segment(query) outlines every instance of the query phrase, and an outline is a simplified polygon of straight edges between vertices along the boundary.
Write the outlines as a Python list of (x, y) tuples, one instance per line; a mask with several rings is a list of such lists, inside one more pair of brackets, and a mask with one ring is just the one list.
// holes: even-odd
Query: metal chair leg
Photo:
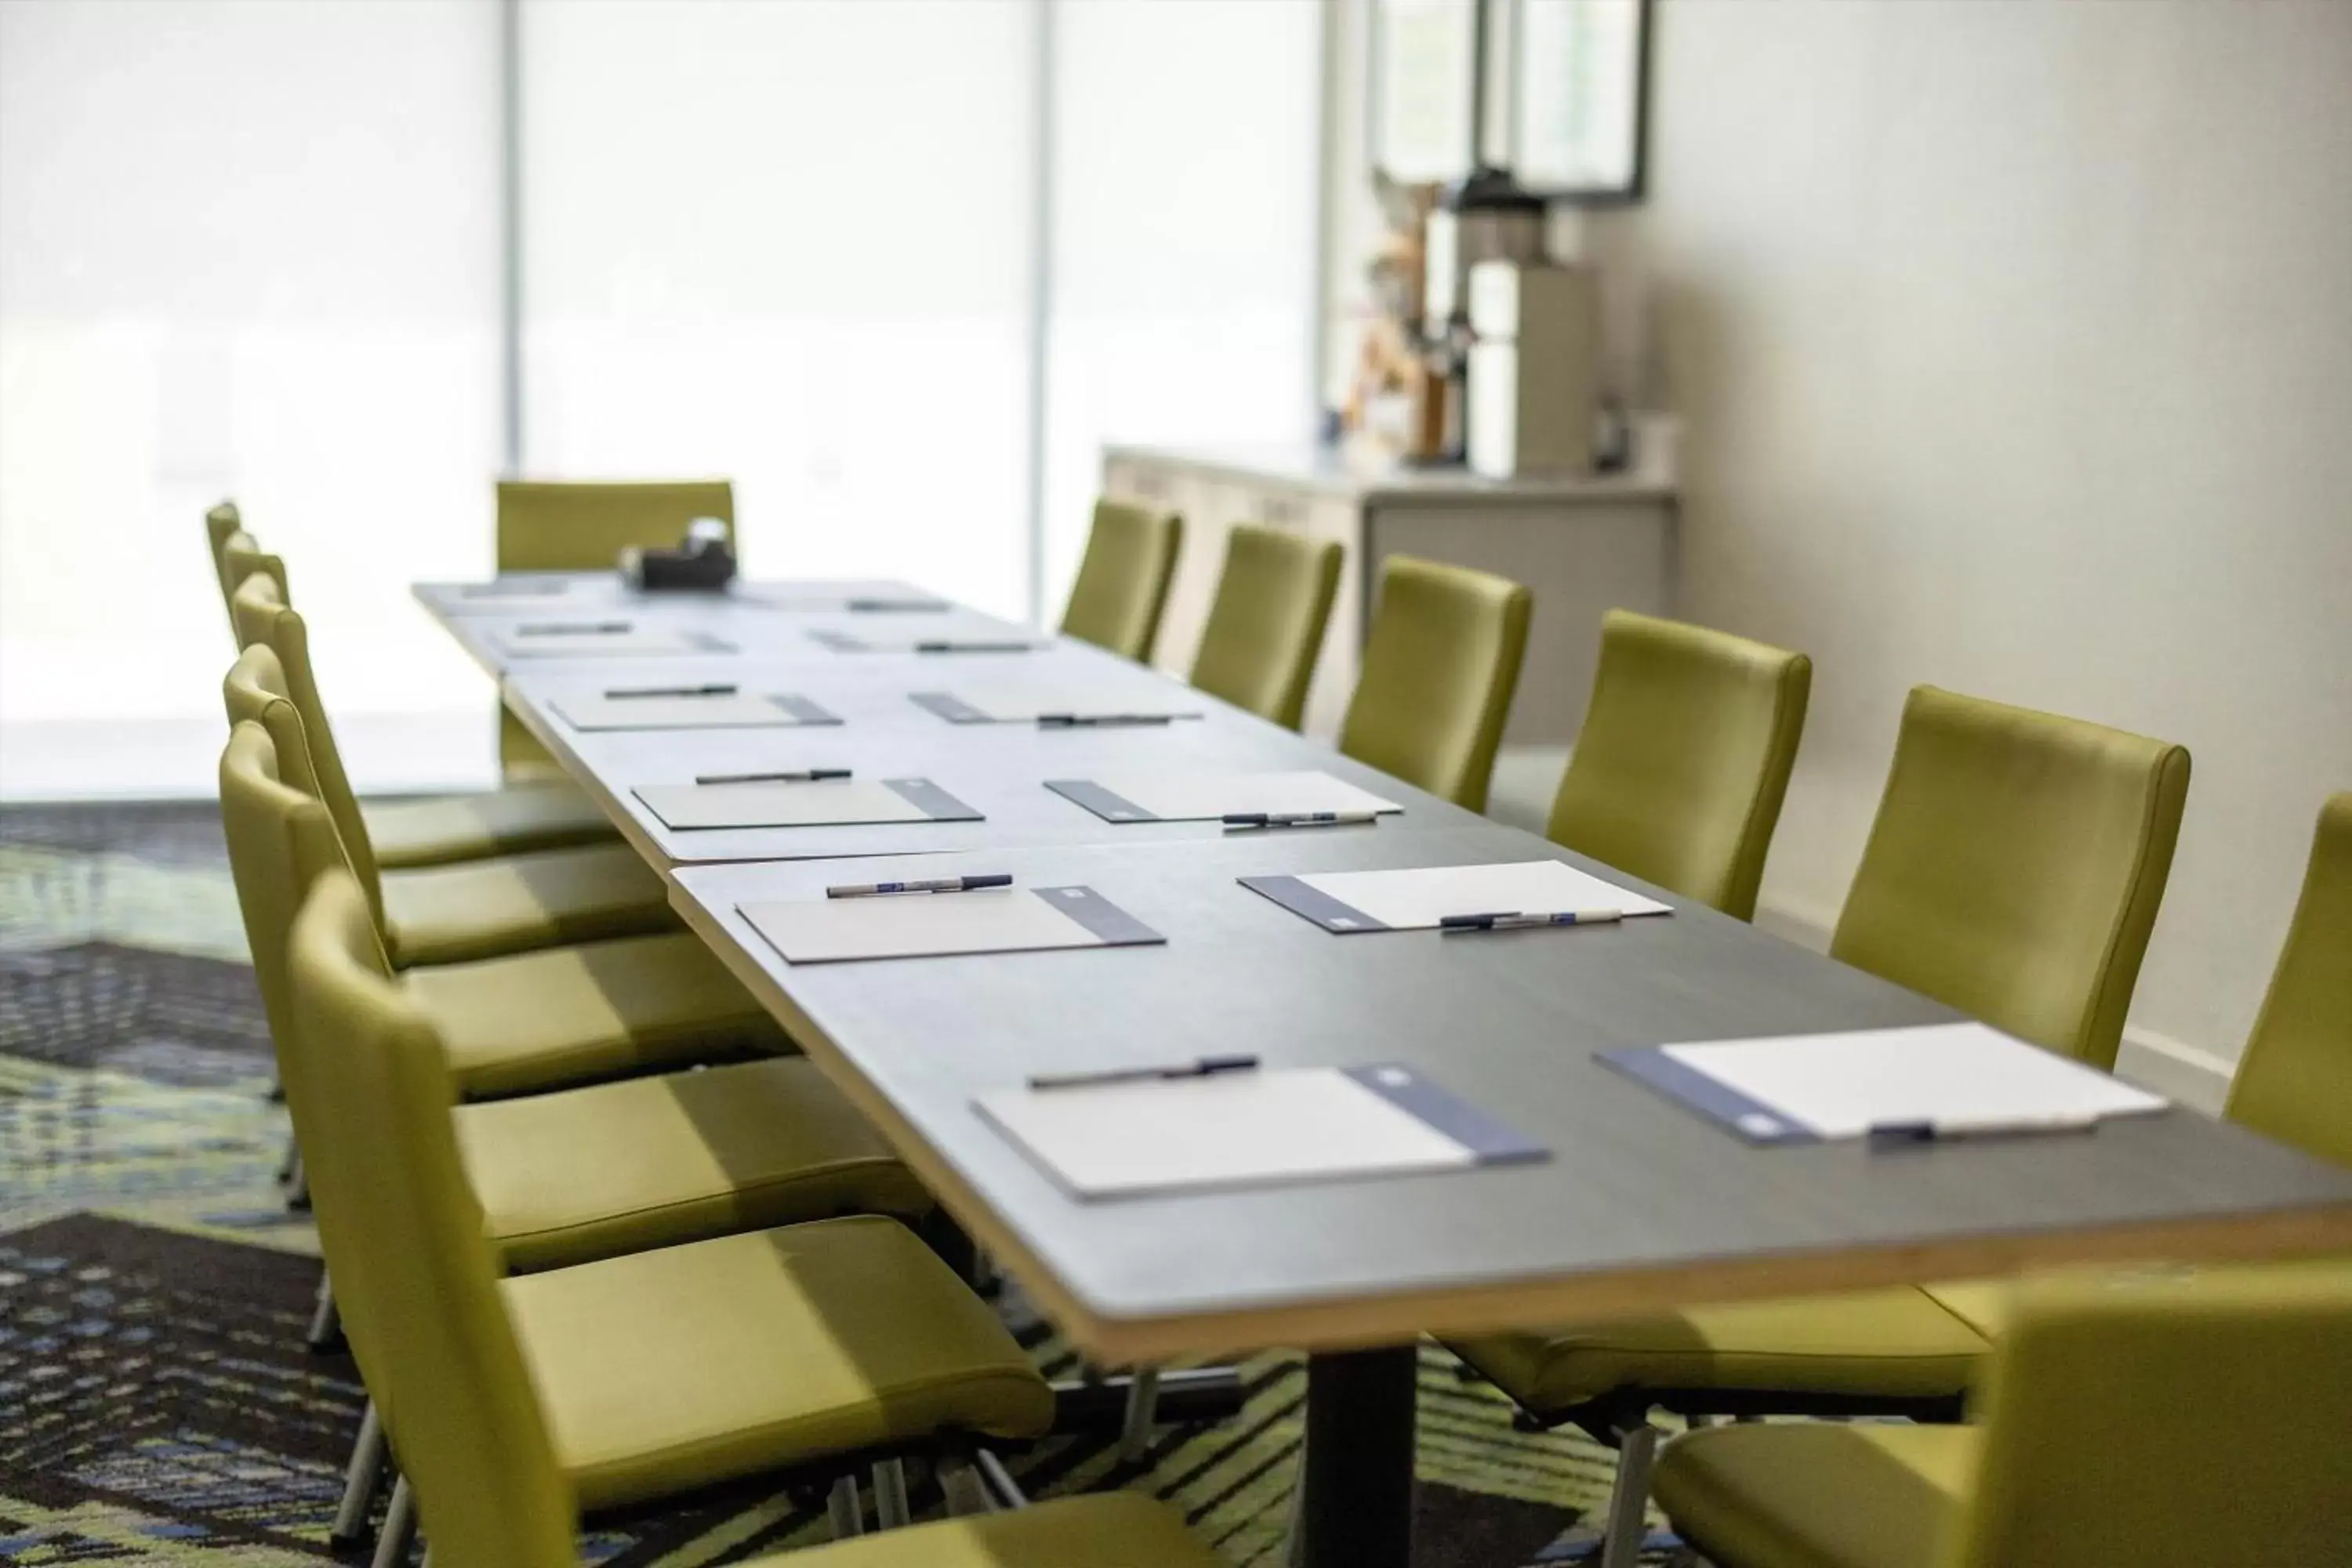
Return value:
[(1130, 1460), (1139, 1459), (1149, 1447), (1157, 1415), (1160, 1373), (1157, 1367), (1139, 1367), (1134, 1372), (1129, 1384), (1118, 1454), (1120, 1459)]
[(417, 1525), (413, 1491), (404, 1474), (396, 1479), (372, 1561), (372, 1568), (405, 1568), (415, 1538)]
[(1620, 1432), (1619, 1460), (1608, 1510), (1599, 1568), (1635, 1568), (1645, 1539), (1645, 1521), (1651, 1474), (1661, 1434), (1645, 1421)]
[(982, 1481), (991, 1511), (1017, 1510), (1029, 1505), (1029, 1500), (996, 1455), (983, 1447), (974, 1450), (972, 1461)]
[(387, 1447), (378, 1410), (372, 1398), (367, 1404), (347, 1465), (344, 1489), (331, 1533), (331, 1544), (347, 1549), (363, 1543), (369, 1537), (370, 1516), (380, 1484)]
[(322, 1269), (314, 1300), (314, 1311), (306, 1333), (306, 1343), (313, 1352), (326, 1352), (338, 1346), (342, 1339), (339, 1310), (333, 1296), (331, 1277)]
[(983, 1515), (996, 1510), (988, 1488), (971, 1461), (960, 1456), (941, 1458), (936, 1468), (950, 1516), (960, 1518)]
[(845, 1475), (835, 1481), (828, 1495), (827, 1511), (832, 1538), (837, 1542), (857, 1536), (863, 1532), (862, 1510), (856, 1479), (854, 1475)]
[(876, 1500), (878, 1530), (887, 1531), (903, 1527), (912, 1521), (903, 1460), (895, 1458), (877, 1462), (872, 1468), (872, 1479)]

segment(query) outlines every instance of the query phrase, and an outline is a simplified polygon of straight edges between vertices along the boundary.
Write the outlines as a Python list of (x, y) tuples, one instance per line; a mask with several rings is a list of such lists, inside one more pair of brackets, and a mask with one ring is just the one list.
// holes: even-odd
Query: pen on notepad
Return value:
[(690, 698), (735, 695), (739, 689), (733, 683), (709, 683), (699, 685), (607, 689), (604, 694), (607, 700), (669, 698)]
[(1221, 819), (1225, 826), (1238, 828), (1279, 828), (1370, 824), (1377, 821), (1381, 814), (1373, 809), (1316, 812), (1226, 813)]
[(1442, 916), (1438, 923), (1442, 932), (1464, 932), (1619, 922), (1623, 917), (1622, 911), (1611, 909), (1546, 912), (1504, 911)]
[(2095, 1131), (2101, 1120), (2097, 1115), (1970, 1119), (1933, 1119), (1875, 1123), (1868, 1129), (1868, 1139), (1874, 1145), (1908, 1145)]
[(1162, 725), (1170, 723), (1174, 716), (1170, 714), (1095, 714), (1047, 713), (1038, 715), (1036, 721), (1041, 728), (1109, 727)]
[(878, 598), (853, 598), (846, 601), (845, 608), (852, 612), (924, 612), (941, 611), (948, 607), (944, 602), (933, 600), (907, 600)]
[(1209, 1077), (1230, 1072), (1255, 1070), (1260, 1064), (1255, 1055), (1233, 1055), (1204, 1056), (1188, 1063), (1031, 1076), (1026, 1084), (1032, 1091)]
[(916, 893), (930, 894), (965, 891), (1012, 886), (1013, 879), (1010, 873), (992, 873), (948, 878), (866, 884), (834, 885), (826, 889), (827, 898), (845, 899)]
[(697, 785), (718, 785), (768, 783), (821, 782), (845, 780), (852, 778), (852, 770), (845, 768), (813, 768), (804, 770), (720, 774), (697, 775), (694, 781)]
[(625, 633), (631, 629), (631, 623), (625, 621), (606, 621), (588, 623), (550, 623), (525, 625), (517, 628), (519, 635), (531, 636), (545, 635), (594, 635)]
[(970, 641), (929, 640), (916, 642), (914, 651), (922, 654), (938, 654), (961, 652), (1008, 652), (1029, 651), (1034, 645), (1026, 641)]

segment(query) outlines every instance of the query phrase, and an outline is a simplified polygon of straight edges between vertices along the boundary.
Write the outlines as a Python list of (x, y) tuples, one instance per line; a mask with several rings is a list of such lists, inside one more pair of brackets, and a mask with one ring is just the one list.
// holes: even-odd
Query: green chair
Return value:
[(1528, 588), (1488, 574), (1404, 556), (1390, 556), (1383, 564), (1379, 599), (1362, 656), (1360, 677), (1338, 739), (1340, 752), (1472, 811), (1484, 810), (1492, 767), (1523, 660), (1531, 601)]
[(381, 971), (367, 900), (352, 877), (331, 871), (311, 891), (293, 927), (288, 959), (301, 1069), (288, 1074), (289, 1095), (313, 1146), (312, 1182), (320, 1234), (355, 1358), (404, 1475), (395, 1511), (412, 1495), (436, 1561), (449, 1568), (570, 1563), (579, 1511), (645, 1501), (764, 1470), (845, 1475), (854, 1466), (910, 1450), (1042, 1436), (1055, 1412), (1053, 1394), (996, 1317), (901, 1224), (880, 1216), (838, 1218), (730, 1236), (503, 1279), (457, 1130), (443, 1045), (432, 1023)]
[(1601, 656), (1589, 710), (1551, 811), (1547, 835), (1556, 842), (1623, 871), (1745, 920), (1752, 919), (1760, 879), (1802, 731), (1812, 670), (1808, 657), (1695, 626), (1612, 609), (1603, 620)]
[(1139, 663), (1150, 659), (1182, 537), (1181, 517), (1107, 500), (1097, 500), (1089, 537), (1060, 627), (1062, 632)]
[(205, 521), (209, 552), (215, 579), (226, 610), (234, 584), (230, 583), (225, 552), (230, 538), (243, 531), (241, 513), (234, 501), (226, 500), (206, 510)]
[(1740, 1426), (1696, 1431), (1670, 1444), (1656, 1470), (1656, 1496), (1675, 1528), (1716, 1568), (2206, 1568), (2220, 1564), (2345, 1563), (2352, 1536), (2352, 1266), (2341, 1262), (2228, 1269), (2175, 1280), (2052, 1279), (2021, 1291), (2019, 1312), (1991, 1361), (1981, 1425), (1939, 1427), (1895, 1425)]
[(1193, 687), (1286, 728), (1298, 730), (1338, 586), (1344, 552), (1337, 542), (1315, 542), (1273, 530), (1238, 524), (1229, 533), (1224, 565), (1189, 679)]
[[(457, 963), (573, 942), (677, 929), (660, 879), (624, 844), (539, 851), (453, 865), (384, 871), (375, 863), (367, 828), (342, 771), (309, 669), (306, 632), (297, 613), (268, 605), (266, 632), (252, 638), (226, 679), (224, 691), (230, 724), (249, 719), (264, 722), (279, 746), (279, 767), (295, 785), (322, 801), (384, 931), (387, 946), (399, 967)], [(266, 596), (257, 576), (238, 590), (240, 619), (250, 623)], [(270, 710), (282, 702), (288, 710), (273, 720)]]
[[(2057, 1052), (2108, 1066), (2169, 868), (2189, 772), (2185, 750), (2118, 731), (1920, 687), (1911, 694), (1876, 822), (1832, 942), (1832, 952)], [(1610, 1568), (1633, 1562), (1657, 1436), (1647, 1416), (1658, 1407), (1686, 1415), (1899, 1414), (1931, 1420), (1956, 1420), (1988, 1341), (1969, 1317), (1927, 1290), (1900, 1289), (1696, 1308), (1672, 1314), (1447, 1342), (1541, 1426), (1571, 1422), (1621, 1450), (1602, 1562)]]
[[(735, 525), (730, 480), (560, 482), (505, 479), (498, 482), (496, 500), (496, 565), (499, 573), (613, 571), (624, 548), (675, 547), (692, 521), (708, 517)], [(510, 781), (560, 777), (559, 764), (511, 713), (499, 710), (501, 763)]]
[(2307, 870), (2284, 948), (2234, 1079), (2227, 1113), (2232, 1121), (2332, 1161), (2352, 1167), (2352, 791), (2327, 800), (2319, 818)]
[(2131, 733), (1922, 686), (1910, 694), (1883, 802), (1832, 943), (1832, 956), (1928, 995), (2011, 1033), (2103, 1068), (2110, 1068), (2170, 866), (2191, 769), (2187, 750)]
[[(360, 803), (379, 866), (390, 869), (448, 864), (501, 855), (605, 841), (617, 835), (593, 800), (568, 781), (553, 780), (488, 792), (442, 795), (426, 801)], [(284, 564), (278, 556), (266, 553), (237, 526), (235, 504), (225, 502), (205, 516), (233, 633), (237, 630), (234, 589), (257, 571), (268, 576), (277, 589), (277, 603), (290, 605)]]

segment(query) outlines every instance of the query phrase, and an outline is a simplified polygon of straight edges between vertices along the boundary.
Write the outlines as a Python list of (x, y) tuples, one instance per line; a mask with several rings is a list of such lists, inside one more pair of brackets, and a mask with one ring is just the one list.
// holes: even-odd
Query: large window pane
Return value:
[(1002, 612), (1024, 609), (1034, 12), (1026, 0), (800, 0), (788, 4), (528, 0), (521, 16), (526, 469), (558, 477), (711, 475), (734, 479), (747, 570), (769, 575), (898, 574)]
[(1302, 440), (1309, 433), (1322, 6), (1310, 0), (1079, 0), (1055, 9), (1052, 255), (1046, 434), (1046, 614), (1056, 614), (1082, 549), (1105, 440), (1243, 445)]
[(199, 541), (204, 507), (234, 495), (268, 545), (286, 554), (331, 700), (361, 729), (369, 715), (482, 709), (487, 688), (405, 598), (411, 577), (477, 571), (488, 562), (489, 479), (497, 463), (498, 19), (493, 0), (7, 0), (0, 5), (0, 719), (23, 746), (31, 723), (217, 720), (230, 639)]

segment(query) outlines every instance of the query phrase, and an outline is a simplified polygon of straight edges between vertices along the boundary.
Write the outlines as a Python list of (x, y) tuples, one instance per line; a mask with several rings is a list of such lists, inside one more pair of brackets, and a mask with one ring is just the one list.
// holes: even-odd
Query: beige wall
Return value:
[(2352, 3), (2326, 0), (1660, 0), (1652, 107), (1652, 197), (1640, 210), (1567, 227), (1612, 273), (1619, 382), (1687, 421), (1684, 614), (1811, 651), (1818, 663), (1811, 719), (1765, 886), (1768, 907), (1815, 926), (1832, 921), (1868, 827), (1906, 687), (1921, 680), (2096, 720), (2185, 742), (2196, 765), (2179, 858), (2133, 1016), (2137, 1042), (2234, 1058), (2276, 952), (2322, 796), (2352, 786)]

